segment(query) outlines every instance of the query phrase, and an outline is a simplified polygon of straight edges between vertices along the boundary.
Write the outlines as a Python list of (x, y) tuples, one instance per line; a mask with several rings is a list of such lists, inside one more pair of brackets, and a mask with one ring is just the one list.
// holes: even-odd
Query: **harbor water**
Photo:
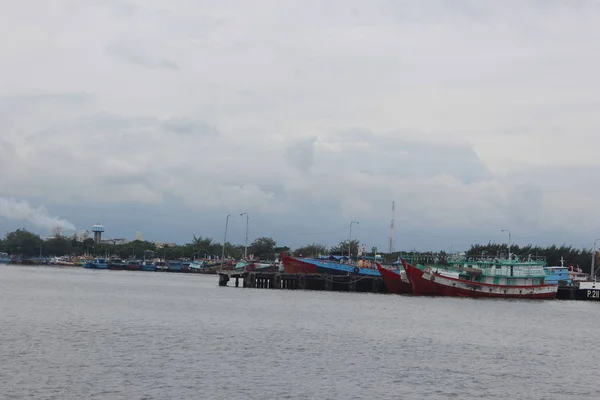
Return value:
[(234, 288), (217, 286), (217, 276), (144, 272), (86, 270), (79, 268), (0, 266), (0, 399), (402, 399), (600, 399), (598, 347), (600, 343), (600, 306), (595, 302), (478, 300), (449, 298), (423, 298), (392, 295)]

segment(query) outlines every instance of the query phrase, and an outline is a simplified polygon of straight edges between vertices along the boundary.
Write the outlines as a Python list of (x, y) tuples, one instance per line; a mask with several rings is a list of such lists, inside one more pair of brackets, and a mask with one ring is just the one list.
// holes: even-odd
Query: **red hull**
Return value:
[(299, 260), (293, 257), (288, 256), (282, 253), (282, 258), (284, 270), (285, 273), (298, 274), (314, 274), (318, 273), (316, 265)]
[(400, 294), (407, 294), (412, 293), (412, 289), (410, 284), (406, 282), (402, 281), (400, 274), (389, 270), (383, 267), (378, 263), (376, 263), (377, 268), (381, 275), (384, 283), (389, 293)]
[(423, 279), (423, 271), (416, 267), (408, 263), (402, 259), (402, 263), (405, 270), (412, 289), (412, 293), (416, 295), (436, 295), (437, 291), (436, 287), (429, 281)]
[(556, 296), (556, 285), (512, 286), (478, 283), (474, 282), (441, 275), (437, 273), (425, 272), (403, 261), (404, 266), (412, 286), (414, 295), (433, 295), (453, 297), (482, 298), (527, 299), (554, 299)]

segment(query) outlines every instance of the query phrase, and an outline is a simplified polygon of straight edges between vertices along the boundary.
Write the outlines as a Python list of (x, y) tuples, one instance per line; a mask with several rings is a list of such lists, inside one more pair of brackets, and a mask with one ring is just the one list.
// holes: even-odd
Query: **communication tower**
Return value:
[(395, 216), (395, 201), (392, 201), (392, 212), (390, 226), (389, 247), (389, 254), (393, 253), (395, 244), (395, 220), (394, 222)]

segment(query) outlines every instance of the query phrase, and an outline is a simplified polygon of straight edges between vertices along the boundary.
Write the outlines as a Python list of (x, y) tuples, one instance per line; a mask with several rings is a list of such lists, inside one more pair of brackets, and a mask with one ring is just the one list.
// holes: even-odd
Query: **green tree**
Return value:
[(321, 244), (312, 243), (296, 249), (294, 250), (293, 255), (297, 257), (301, 256), (306, 257), (323, 255), (328, 253), (328, 248)]
[(42, 244), (42, 240), (39, 235), (30, 232), (24, 229), (20, 229), (8, 233), (5, 238), (4, 242), (4, 246), (7, 252), (27, 256), (39, 255)]
[(45, 256), (59, 256), (68, 255), (72, 253), (73, 249), (73, 244), (71, 240), (65, 237), (56, 237), (47, 240), (43, 242), (42, 247), (42, 254)]
[(275, 254), (276, 241), (270, 237), (260, 237), (253, 241), (249, 247), (249, 254), (253, 254), (256, 258), (269, 260), (274, 258)]
[(331, 248), (331, 255), (344, 255), (348, 256), (349, 247), (353, 258), (357, 256), (360, 246), (360, 242), (354, 239), (350, 242), (347, 240), (342, 241), (337, 245)]

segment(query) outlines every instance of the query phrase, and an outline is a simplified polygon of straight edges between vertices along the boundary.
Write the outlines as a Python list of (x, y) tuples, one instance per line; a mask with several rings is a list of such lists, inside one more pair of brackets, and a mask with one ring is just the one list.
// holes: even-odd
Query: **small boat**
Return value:
[(412, 293), (412, 289), (406, 273), (406, 271), (398, 269), (391, 269), (383, 267), (380, 263), (376, 263), (377, 268), (387, 289), (388, 293), (399, 294), (407, 294)]
[(426, 266), (422, 269), (415, 267), (403, 260), (403, 264), (415, 295), (434, 295), (455, 297), (488, 298), (552, 299), (556, 297), (558, 285), (545, 283), (546, 274), (543, 268), (546, 262), (529, 260), (521, 261), (512, 259), (471, 258), (462, 257), (448, 262), (448, 266)]
[(108, 269), (108, 264), (105, 258), (96, 258), (95, 259), (89, 262), (85, 263), (83, 267), (89, 269)]
[(125, 262), (121, 259), (117, 257), (114, 257), (109, 260), (108, 264), (108, 268), (112, 270), (124, 270), (126, 266)]
[(254, 263), (252, 269), (256, 272), (279, 272), (279, 267), (280, 266), (275, 263), (269, 262), (270, 263), (264, 262), (257, 262), (259, 263)]
[(57, 257), (50, 261), (48, 262), (59, 266), (74, 266), (77, 264), (73, 261), (72, 261), (67, 257)]
[(240, 271), (254, 271), (257, 263), (251, 260), (242, 260), (238, 262), (233, 266), (233, 270)]
[(125, 270), (134, 271), (138, 271), (140, 270), (142, 265), (142, 261), (138, 260), (128, 260), (127, 262), (126, 260)]
[(156, 265), (149, 261), (144, 260), (141, 265), (140, 269), (143, 271), (156, 271), (157, 269)]
[(168, 266), (166, 262), (164, 261), (157, 261), (156, 263), (155, 261), (156, 271), (164, 271), (164, 272), (168, 271)]
[(170, 272), (181, 272), (182, 264), (183, 263), (179, 260), (168, 260), (167, 263), (167, 271)]
[(181, 272), (185, 272), (187, 273), (191, 272), (190, 269), (191, 261), (182, 261), (181, 264)]
[(8, 254), (9, 253), (4, 252), (0, 252), (0, 264), (6, 264), (10, 263), (11, 259)]

